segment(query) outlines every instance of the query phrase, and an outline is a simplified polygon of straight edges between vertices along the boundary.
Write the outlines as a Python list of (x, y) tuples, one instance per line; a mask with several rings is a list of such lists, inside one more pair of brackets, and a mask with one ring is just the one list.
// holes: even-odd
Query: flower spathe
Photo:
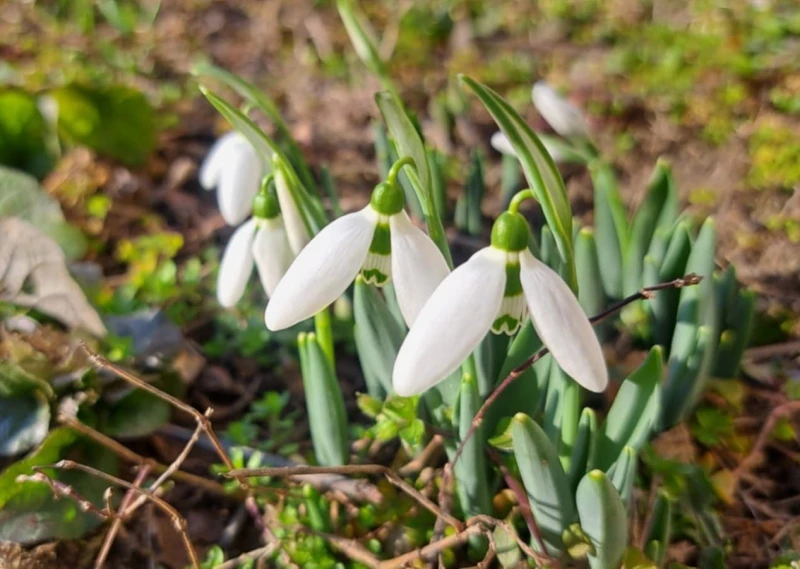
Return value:
[(199, 173), (200, 184), (207, 190), (217, 188), (218, 207), (225, 221), (230, 225), (237, 225), (244, 221), (251, 211), (253, 199), (258, 192), (264, 171), (264, 166), (256, 151), (247, 139), (237, 131), (232, 131), (219, 138), (214, 144), (204, 160)]
[(272, 296), (277, 285), (292, 262), (294, 255), (289, 243), (283, 221), (274, 199), (259, 195), (256, 199), (256, 204), (262, 196), (268, 203), (269, 214), (263, 214), (263, 209), (257, 205), (256, 215), (240, 226), (233, 234), (227, 245), (220, 264), (217, 286), (217, 297), (222, 306), (229, 308), (238, 303), (242, 296), (255, 264), (262, 285), (268, 296)]
[[(432, 294), (418, 315), (398, 353), (393, 372), (393, 386), (398, 395), (411, 396), (429, 389), (457, 369), (490, 330), (496, 333), (514, 334), (529, 315), (539, 337), (565, 372), (586, 389), (598, 392), (604, 390), (609, 379), (600, 345), (589, 321), (571, 290), (558, 274), (534, 257), (527, 248), (527, 224), (519, 214), (506, 213), (501, 216), (493, 229), (492, 245), (481, 250), (447, 276)], [(519, 217), (510, 221), (509, 215)], [(525, 225), (523, 238), (521, 223)]]
[(393, 184), (380, 184), (375, 191), (369, 206), (339, 218), (321, 230), (299, 254), (278, 285), (267, 306), (265, 320), (267, 327), (274, 331), (287, 328), (312, 316), (334, 302), (341, 296), (360, 271), (366, 282), (381, 286), (393, 280), (401, 313), (408, 324), (412, 325), (425, 301), (449, 271), (442, 254), (424, 232), (413, 225), (403, 209), (402, 191)]

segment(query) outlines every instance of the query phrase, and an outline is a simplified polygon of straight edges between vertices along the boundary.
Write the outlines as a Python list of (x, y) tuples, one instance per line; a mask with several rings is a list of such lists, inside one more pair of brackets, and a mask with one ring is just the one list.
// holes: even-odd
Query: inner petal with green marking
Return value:
[(391, 279), (391, 246), (390, 229), (388, 216), (379, 215), (368, 254), (362, 266), (361, 273), (366, 283), (372, 284), (379, 287), (388, 283)]
[(527, 307), (520, 279), (519, 253), (507, 253), (506, 282), (503, 300), (497, 316), (492, 325), (492, 332), (497, 334), (504, 333), (508, 335), (514, 335), (522, 325), (527, 315)]

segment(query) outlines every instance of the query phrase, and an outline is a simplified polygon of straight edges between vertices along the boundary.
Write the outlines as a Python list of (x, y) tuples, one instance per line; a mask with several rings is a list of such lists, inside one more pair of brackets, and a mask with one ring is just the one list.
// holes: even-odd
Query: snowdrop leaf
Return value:
[(617, 569), (628, 543), (628, 523), (626, 509), (616, 489), (606, 475), (601, 470), (594, 470), (586, 475), (578, 486), (575, 499), (582, 529), (593, 546), (588, 558), (591, 569)]
[[(512, 434), (514, 453), (533, 514), (541, 531), (545, 543), (554, 555), (563, 548), (562, 532), (574, 521), (576, 516), (575, 505), (569, 485), (569, 481), (560, 463), (557, 451), (539, 425), (526, 415), (518, 414), (513, 418)], [(532, 544), (537, 547), (536, 540)]]
[[(454, 468), (454, 472), (463, 509), (467, 516), (491, 513), (491, 502), (487, 477), (486, 454), (483, 447), (483, 436), (482, 427), (478, 427), (473, 436), (465, 443), (462, 455)], [(456, 424), (460, 438), (465, 437), (470, 428), (473, 420), (481, 405), (476, 379), (466, 374), (462, 380), (459, 400), (455, 410)]]
[(351, 0), (337, 0), (337, 9), (353, 46), (358, 56), (370, 71), (386, 81), (386, 73), (384, 65), (378, 54), (376, 43), (376, 35), (364, 16)]
[(625, 254), (623, 272), (623, 295), (629, 295), (635, 293), (642, 285), (642, 279), (643, 259), (649, 248), (655, 232), (659, 228), (672, 226), (678, 214), (678, 201), (677, 190), (668, 164), (661, 159), (657, 164), (646, 192), (645, 199), (634, 215), (631, 227), (630, 238)]
[(612, 483), (619, 493), (623, 503), (627, 506), (631, 497), (637, 470), (637, 454), (636, 450), (629, 446), (625, 446), (622, 451), (617, 460), (608, 471), (608, 475)]
[(29, 450), (39, 444), (46, 436), (49, 428), (50, 418), (50, 407), (48, 403), (41, 395), (31, 394), (4, 398), (0, 398), (0, 456), (12, 456)]
[(618, 458), (624, 447), (629, 446), (638, 451), (649, 438), (659, 418), (661, 410), (661, 383), (663, 372), (663, 349), (659, 346), (655, 346), (651, 350), (645, 362), (630, 375), (621, 385), (599, 434), (597, 446), (597, 468), (607, 470)]
[(572, 238), (572, 212), (563, 181), (557, 168), (541, 141), (514, 109), (494, 91), (469, 77), (461, 75), (460, 80), (470, 88), (485, 106), (509, 141), (520, 161), (527, 180), (541, 206), (546, 219), (554, 234), (560, 255), (566, 266), (566, 278), (572, 289), (577, 291)]
[(629, 230), (626, 212), (613, 170), (610, 165), (600, 161), (594, 161), (588, 166), (594, 188), (595, 232), (603, 286), (608, 297), (614, 299), (622, 298), (623, 280), (623, 256), (628, 247)]
[(347, 419), (342, 392), (334, 371), (315, 334), (300, 334), (298, 340), (305, 395), (313, 445), (318, 462), (322, 465), (329, 466), (344, 465), (349, 459), (349, 447), (347, 435)]
[[(407, 156), (413, 158), (416, 169), (403, 169), (415, 187), (420, 186), (423, 193), (417, 197), (425, 209), (427, 201), (424, 197), (431, 192), (431, 178), (424, 143), (419, 133), (403, 108), (401, 103), (394, 94), (388, 91), (383, 91), (375, 94), (375, 100), (386, 123), (389, 133), (397, 144), (399, 157)], [(427, 215), (434, 212), (424, 211)]]
[(377, 398), (392, 392), (392, 371), (397, 353), (403, 340), (404, 332), (375, 287), (366, 284), (361, 276), (356, 277), (353, 308), (355, 325), (354, 336), (359, 358), (363, 369), (369, 393)]
[(56, 319), (71, 328), (78, 328), (97, 336), (104, 336), (106, 331), (101, 319), (89, 303), (78, 284), (72, 279), (66, 267), (64, 255), (56, 242), (31, 225), (17, 218), (2, 218), (0, 222), (0, 235), (4, 236), (0, 244), (0, 300), (35, 309)]
[(578, 484), (585, 474), (593, 468), (596, 454), (596, 447), (598, 427), (596, 415), (594, 410), (588, 407), (584, 407), (580, 417), (577, 434), (575, 438), (575, 442), (573, 446), (569, 469), (569, 476), (571, 488), (576, 489)]

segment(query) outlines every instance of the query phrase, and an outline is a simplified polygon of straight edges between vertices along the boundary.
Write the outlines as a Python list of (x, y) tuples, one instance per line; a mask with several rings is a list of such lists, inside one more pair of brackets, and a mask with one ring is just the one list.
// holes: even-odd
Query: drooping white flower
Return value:
[[(500, 153), (516, 157), (517, 156), (509, 140), (503, 132), (499, 131), (493, 134), (490, 140), (491, 146)], [(568, 161), (571, 158), (564, 152), (560, 146), (552, 143), (551, 139), (540, 135), (539, 139), (554, 162), (559, 163)]]
[(545, 81), (537, 81), (532, 88), (532, 99), (534, 105), (544, 120), (560, 135), (567, 138), (577, 137), (582, 138), (588, 137), (588, 126), (585, 118), (581, 111), (563, 97)]
[(403, 209), (404, 200), (402, 190), (394, 183), (382, 183), (374, 190), (370, 204), (361, 210), (341, 217), (322, 229), (299, 254), (278, 285), (268, 304), (264, 320), (269, 329), (275, 331), (287, 328), (314, 315), (340, 297), (360, 271), (367, 282), (380, 286), (393, 280), (400, 310), (406, 322), (411, 326), (428, 297), (449, 271), (446, 261), (436, 246), (423, 231), (414, 226)]
[(216, 187), (218, 204), (222, 216), (229, 225), (239, 225), (251, 211), (253, 199), (258, 192), (265, 168), (255, 149), (243, 135), (236, 131), (232, 131), (219, 138), (214, 144), (202, 164), (199, 175), (200, 185), (209, 191)]
[(271, 196), (263, 195), (263, 203), (259, 203), (262, 193), (256, 199), (255, 214), (235, 231), (227, 245), (221, 261), (217, 285), (217, 297), (221, 305), (227, 308), (234, 306), (241, 299), (255, 264), (262, 285), (268, 296), (272, 296), (278, 283), (292, 262), (294, 255), (288, 241), (282, 218), (277, 208), (277, 201)]
[(588, 319), (571, 290), (558, 274), (534, 257), (527, 248), (528, 232), (527, 221), (518, 213), (503, 213), (493, 227), (491, 246), (482, 249), (443, 280), (423, 307), (399, 351), (393, 371), (393, 386), (398, 395), (407, 396), (422, 393), (456, 370), (489, 331), (511, 334), (516, 332), (529, 314), (539, 337), (565, 372), (586, 389), (598, 392), (606, 388), (608, 376), (601, 348)]

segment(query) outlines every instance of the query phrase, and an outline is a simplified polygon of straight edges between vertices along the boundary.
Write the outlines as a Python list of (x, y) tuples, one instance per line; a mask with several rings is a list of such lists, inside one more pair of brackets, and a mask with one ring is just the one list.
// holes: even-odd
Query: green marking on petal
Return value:
[(374, 285), (379, 287), (384, 285), (389, 281), (389, 276), (384, 273), (378, 269), (364, 269), (361, 273), (365, 283)]
[(496, 334), (504, 333), (508, 335), (513, 335), (518, 331), (522, 324), (521, 320), (506, 314), (496, 319), (492, 325), (492, 332)]
[(382, 221), (379, 221), (376, 225), (369, 251), (370, 253), (378, 255), (383, 255), (387, 256), (391, 254), (391, 237), (389, 224)]
[(504, 333), (508, 335), (512, 335), (516, 333), (522, 325), (527, 315), (527, 306), (525, 298), (521, 291), (517, 294), (504, 296), (502, 303), (497, 316), (492, 325), (492, 331), (497, 334)]
[(506, 263), (506, 283), (504, 293), (504, 297), (510, 297), (523, 294), (523, 291), (520, 278), (520, 265), (518, 262), (514, 263)]

